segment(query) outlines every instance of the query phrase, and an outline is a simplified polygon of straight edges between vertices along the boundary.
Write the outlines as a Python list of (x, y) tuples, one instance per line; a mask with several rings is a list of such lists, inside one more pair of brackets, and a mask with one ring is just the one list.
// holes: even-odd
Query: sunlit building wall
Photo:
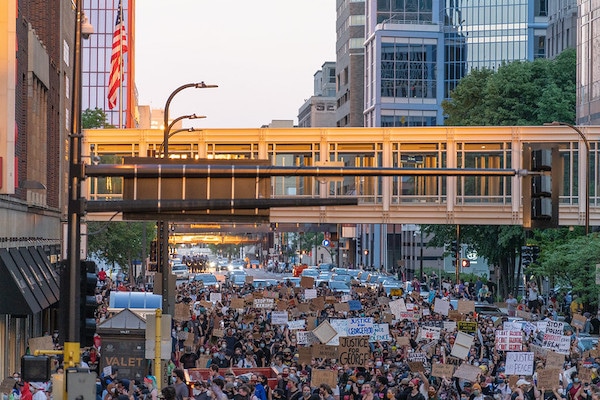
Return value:
[(599, 58), (600, 38), (600, 2), (597, 0), (579, 0), (579, 30), (577, 50), (577, 124), (586, 125), (596, 125), (600, 124), (600, 62)]

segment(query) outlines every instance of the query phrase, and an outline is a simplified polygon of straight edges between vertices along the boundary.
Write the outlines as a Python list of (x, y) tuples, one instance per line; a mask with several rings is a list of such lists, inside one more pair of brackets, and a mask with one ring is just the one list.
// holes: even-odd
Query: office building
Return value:
[(441, 105), (461, 79), (474, 68), (498, 68), (502, 63), (518, 60), (530, 60), (545, 56), (547, 17), (547, 0), (496, 0), (478, 3), (456, 0), (410, 1), (368, 0), (366, 4), (365, 79), (365, 103), (364, 108), (365, 126), (375, 127), (444, 125), (444, 117)]
[(546, 48), (546, 57), (552, 59), (565, 50), (571, 48), (575, 48), (577, 43), (577, 19), (578, 15), (577, 0), (555, 0), (548, 3), (548, 25), (546, 39), (547, 43)]
[(336, 127), (364, 127), (363, 111), (364, 107), (364, 59), (365, 49), (364, 45), (365, 37), (365, 0), (336, 0), (337, 17), (336, 22), (336, 79), (337, 83), (336, 102)]
[(582, 125), (596, 125), (600, 124), (600, 85), (600, 67), (597, 62), (598, 43), (600, 32), (600, 21), (597, 16), (600, 9), (600, 5), (597, 1), (589, 0), (579, 0), (579, 34), (577, 40), (577, 119), (576, 123)]
[(314, 75), (314, 83), (313, 96), (306, 100), (299, 110), (298, 119), (298, 127), (336, 127), (336, 100), (335, 96), (336, 92), (336, 62), (325, 62), (320, 69)]
[(117, 104), (111, 111), (108, 105), (108, 89), (109, 75), (111, 68), (111, 60), (113, 37), (118, 10), (119, 0), (112, 0), (99, 2), (94, 0), (83, 0), (83, 7), (90, 22), (94, 27), (94, 33), (89, 39), (84, 41), (82, 50), (83, 58), (82, 82), (83, 86), (82, 101), (82, 109), (95, 109), (96, 107), (105, 111), (108, 123), (116, 127), (132, 128), (137, 126), (138, 117), (135, 112), (137, 102), (135, 88), (134, 62), (135, 58), (135, 20), (134, 16), (135, 0), (122, 0), (123, 13), (122, 17), (127, 37), (127, 52), (123, 54), (123, 64), (122, 87), (119, 92)]

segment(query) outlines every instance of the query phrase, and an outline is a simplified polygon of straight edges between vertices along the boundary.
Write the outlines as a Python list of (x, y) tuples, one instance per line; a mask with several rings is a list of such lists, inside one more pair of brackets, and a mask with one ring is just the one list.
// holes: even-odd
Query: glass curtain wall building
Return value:
[(128, 51), (123, 54), (123, 63), (122, 88), (119, 95), (116, 107), (110, 110), (108, 106), (108, 89), (111, 60), (113, 37), (119, 4), (119, 0), (83, 0), (85, 12), (94, 28), (94, 32), (88, 40), (84, 40), (82, 48), (82, 110), (98, 108), (106, 111), (108, 123), (116, 127), (136, 128), (135, 116), (134, 61), (135, 48), (134, 44), (135, 22), (134, 18), (135, 0), (122, 0), (123, 13), (122, 18), (127, 36)]
[(545, 56), (547, 17), (547, 0), (493, 0), (470, 2), (463, 0), (369, 0), (366, 9), (365, 78), (365, 126), (375, 127), (426, 126), (443, 125), (444, 121), (441, 102), (448, 97), (460, 80), (474, 68), (498, 68), (502, 63), (518, 60), (530, 60)]

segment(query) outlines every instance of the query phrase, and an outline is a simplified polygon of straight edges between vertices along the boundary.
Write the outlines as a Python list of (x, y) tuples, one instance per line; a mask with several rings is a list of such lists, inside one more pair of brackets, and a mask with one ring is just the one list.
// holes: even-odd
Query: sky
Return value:
[(136, 0), (136, 44), (136, 83), (140, 104), (162, 109), (171, 93), (181, 85), (203, 81), (207, 84), (217, 84), (219, 88), (207, 89), (186, 89), (174, 96), (169, 109), (170, 118), (196, 113), (208, 118), (184, 122), (184, 127), (213, 128), (254, 128), (281, 119), (297, 121), (298, 109), (314, 93), (313, 76), (326, 61), (335, 61), (335, 0)]

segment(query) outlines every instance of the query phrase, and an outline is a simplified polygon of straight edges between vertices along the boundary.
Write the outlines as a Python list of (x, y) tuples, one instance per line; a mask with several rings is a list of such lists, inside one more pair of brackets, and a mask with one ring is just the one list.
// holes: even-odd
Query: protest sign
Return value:
[(592, 369), (583, 367), (578, 369), (578, 375), (581, 381), (585, 383), (591, 383), (592, 381)]
[(328, 359), (336, 359), (338, 356), (338, 346), (330, 346), (319, 343), (312, 345), (313, 353), (313, 357), (317, 358)]
[(546, 334), (559, 335), (563, 335), (564, 333), (564, 322), (558, 321), (547, 321), (546, 326), (545, 332)]
[(496, 350), (503, 351), (522, 351), (522, 335), (521, 331), (507, 330), (497, 330), (495, 333), (496, 342), (495, 346)]
[(319, 326), (312, 331), (317, 338), (324, 344), (328, 342), (336, 336), (337, 332), (330, 324), (328, 321), (323, 321)]
[(454, 344), (451, 351), (451, 355), (458, 358), (462, 359), (466, 359), (469, 353), (472, 343), (473, 345), (474, 337), (468, 334), (459, 331), (456, 336)]
[(407, 360), (413, 362), (419, 362), (423, 363), (427, 362), (427, 354), (424, 352), (409, 352), (407, 355)]
[(317, 325), (316, 326), (317, 318), (312, 316), (306, 318), (306, 328), (307, 330), (311, 330), (315, 329)]
[(541, 389), (551, 390), (553, 388), (558, 387), (559, 383), (559, 377), (562, 370), (557, 368), (546, 368), (537, 371), (537, 387)]
[(334, 306), (334, 310), (337, 312), (346, 312), (350, 311), (348, 303), (335, 303)]
[(274, 304), (274, 299), (270, 298), (264, 298), (260, 299), (254, 298), (253, 301), (253, 306), (254, 308), (267, 309), (271, 309), (274, 307), (275, 303)]
[(245, 283), (248, 284), (252, 284), (254, 280), (254, 276), (250, 275), (246, 275), (245, 278)]
[(231, 298), (230, 307), (233, 309), (242, 309), (245, 307), (245, 303), (244, 299), (240, 298), (233, 298), (232, 300)]
[(302, 276), (300, 282), (300, 287), (306, 289), (310, 289), (314, 287), (315, 279), (312, 277), (306, 276)]
[(315, 289), (305, 289), (304, 294), (305, 301), (306, 300), (308, 300), (317, 298), (317, 290)]
[(351, 300), (352, 300), (352, 296), (348, 294), (343, 294), (341, 297), (340, 302), (345, 303), (346, 303)]
[(450, 309), (450, 302), (447, 300), (436, 298), (434, 304), (434, 312), (442, 315), (447, 316)]
[(425, 372), (424, 366), (423, 362), (417, 361), (409, 361), (408, 364), (409, 367), (411, 372)]
[(393, 313), (398, 320), (400, 318), (400, 314), (407, 311), (404, 299), (401, 298), (396, 300), (389, 302), (390, 311)]
[(349, 318), (348, 326), (347, 331), (347, 336), (355, 336), (372, 335), (374, 331), (373, 326), (373, 317), (358, 317), (356, 318)]
[(298, 361), (301, 363), (310, 364), (312, 360), (312, 348), (310, 347), (299, 346), (297, 349), (298, 357)]
[(464, 315), (463, 315), (457, 310), (449, 310), (448, 314), (448, 318), (453, 321), (460, 321), (465, 319)]
[(337, 333), (326, 345), (335, 346), (339, 345), (339, 337), (343, 336), (347, 336), (348, 319), (330, 319), (329, 321), (330, 325), (334, 328)]
[(474, 301), (466, 300), (458, 300), (457, 302), (458, 306), (457, 306), (459, 313), (463, 314), (467, 314), (475, 311), (475, 303)]
[(568, 355), (570, 350), (570, 336), (551, 334), (547, 333), (543, 335), (542, 347), (556, 352), (561, 354)]
[(274, 325), (285, 325), (287, 324), (289, 319), (288, 312), (286, 311), (273, 311), (271, 314), (271, 323)]
[(318, 387), (324, 383), (328, 385), (333, 388), (337, 386), (338, 376), (337, 371), (330, 370), (324, 369), (317, 369), (315, 368), (311, 370), (311, 387)]
[(301, 319), (297, 320), (287, 321), (288, 329), (291, 330), (303, 330), (305, 327), (305, 321), (304, 319)]
[(366, 366), (370, 358), (369, 336), (356, 336), (354, 337), (340, 337), (340, 344), (338, 347), (338, 356), (336, 357), (341, 365), (356, 366)]
[(533, 352), (507, 352), (506, 355), (505, 371), (506, 375), (532, 375), (533, 372), (534, 354)]
[(381, 324), (373, 324), (373, 333), (370, 337), (370, 342), (385, 341), (390, 341), (391, 337), (389, 331), (389, 326), (386, 322)]
[(391, 289), (390, 290), (390, 296), (394, 297), (399, 297), (403, 295), (403, 293), (404, 293), (402, 288), (393, 288)]
[(420, 330), (420, 338), (423, 339), (432, 340), (436, 340), (440, 339), (440, 328), (438, 327), (423, 326)]
[(297, 343), (300, 345), (305, 345), (309, 346), (315, 344), (320, 343), (319, 339), (316, 337), (312, 331), (300, 331), (299, 329), (296, 333)]
[(324, 309), (325, 307), (325, 301), (324, 297), (319, 297), (311, 299), (310, 298), (309, 304), (311, 312), (312, 311), (320, 311)]
[(398, 347), (410, 346), (410, 338), (405, 336), (400, 336), (396, 338), (396, 342)]
[(565, 356), (564, 354), (560, 354), (553, 351), (548, 350), (545, 355), (546, 361), (546, 366), (561, 366), (564, 364), (565, 360)]
[(443, 321), (443, 329), (447, 331), (448, 332), (452, 332), (457, 329), (457, 322), (455, 321)]
[[(29, 348), (31, 355), (37, 350), (54, 350), (54, 346), (53, 337), (49, 335), (33, 338), (29, 338), (28, 343)], [(189, 319), (189, 314), (188, 317)]]
[(570, 323), (573, 327), (581, 331), (583, 330), (587, 321), (586, 317), (583, 316), (579, 314), (574, 314)]
[(448, 364), (434, 363), (436, 364), (432, 364), (431, 375), (435, 377), (445, 378), (449, 378), (453, 376), (454, 372), (454, 365)]
[(360, 301), (361, 300), (350, 300), (346, 303), (348, 303), (350, 311), (358, 311), (362, 310), (362, 305)]
[(477, 382), (478, 377), (482, 370), (478, 367), (469, 364), (463, 363), (454, 371), (453, 377), (457, 378), (464, 379), (470, 382)]
[(473, 321), (458, 321), (457, 324), (458, 331), (464, 332), (467, 333), (475, 333), (477, 330), (477, 322)]
[(0, 393), (9, 394), (13, 397), (12, 392), (13, 394), (13, 389), (15, 386), (16, 381), (15, 379), (11, 377), (6, 377), (0, 384)]
[(521, 310), (516, 310), (516, 317), (521, 318), (528, 321), (532, 319), (533, 318), (533, 314), (529, 312)]

